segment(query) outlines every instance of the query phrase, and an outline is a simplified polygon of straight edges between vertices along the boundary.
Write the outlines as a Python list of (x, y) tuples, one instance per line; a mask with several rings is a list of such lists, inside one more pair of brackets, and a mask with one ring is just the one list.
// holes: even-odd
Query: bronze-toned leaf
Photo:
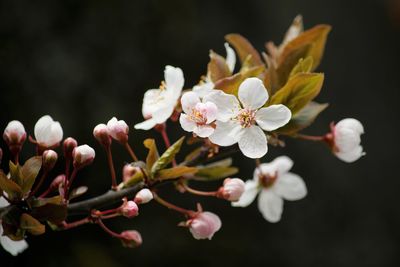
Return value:
[(6, 175), (0, 170), (0, 189), (7, 193), (9, 198), (14, 200), (15, 199), (21, 199), (22, 197), (22, 190), (20, 186), (10, 179), (8, 179)]
[(224, 57), (223, 57), (211, 50), (210, 53), (210, 60), (208, 64), (208, 75), (211, 79), (211, 81), (215, 83), (217, 81), (223, 78), (227, 77), (231, 75), (231, 73)]
[(302, 57), (297, 64), (292, 70), (289, 76), (289, 79), (298, 73), (308, 73), (311, 71), (313, 63), (313, 58), (310, 56), (304, 59)]
[[(225, 38), (234, 48), (235, 49), (242, 64), (246, 61), (246, 58), (248, 60), (247, 64), (252, 67), (257, 66), (263, 65), (263, 63), (258, 52), (257, 51), (251, 44), (248, 40), (239, 34), (232, 33), (225, 36)], [(250, 54), (251, 58), (249, 60), (248, 57)]]
[(144, 146), (149, 149), (149, 151), (146, 160), (147, 169), (150, 170), (155, 162), (158, 160), (159, 156), (156, 144), (154, 139), (146, 139), (144, 142)]
[(23, 183), (22, 175), (21, 170), (21, 166), (18, 164), (14, 164), (10, 159), (9, 164), (10, 179), (19, 185), (22, 185)]
[(216, 180), (228, 177), (233, 175), (237, 173), (238, 172), (238, 168), (234, 167), (220, 166), (210, 166), (212, 167), (207, 167), (199, 168), (193, 179), (195, 180), (206, 181)]
[(67, 215), (67, 209), (66, 205), (62, 204), (58, 205), (59, 204), (54, 204), (50, 203), (33, 209), (31, 214), (36, 218), (42, 221), (48, 221), (56, 224), (60, 223), (66, 219)]
[(174, 179), (179, 177), (183, 175), (191, 174), (195, 174), (197, 172), (197, 168), (196, 167), (178, 166), (176, 167), (160, 170), (157, 175), (157, 178), (161, 180), (165, 180)]
[(36, 219), (30, 215), (26, 213), (24, 213), (21, 215), (20, 222), (20, 228), (27, 231), (33, 235), (40, 235), (44, 233), (45, 233), (45, 226), (42, 224)]
[(40, 156), (35, 156), (27, 160), (21, 168), (23, 183), (21, 186), (23, 193), (25, 193), (29, 191), (33, 185), (42, 165), (42, 157)]
[(185, 137), (181, 137), (181, 138), (168, 148), (153, 165), (151, 169), (151, 176), (154, 177), (157, 172), (163, 169), (169, 164), (173, 161), (177, 153), (179, 152)]
[(56, 196), (48, 198), (39, 198), (33, 197), (28, 199), (28, 205), (32, 208), (39, 207), (48, 204), (54, 204), (58, 205), (62, 204), (63, 200), (63, 198), (59, 195), (57, 196)]

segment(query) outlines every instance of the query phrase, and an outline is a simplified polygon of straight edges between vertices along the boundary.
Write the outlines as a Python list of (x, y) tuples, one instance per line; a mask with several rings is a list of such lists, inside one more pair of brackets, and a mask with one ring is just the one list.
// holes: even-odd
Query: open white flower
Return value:
[(35, 125), (34, 129), (34, 133), (36, 140), (40, 146), (47, 147), (52, 147), (59, 144), (63, 137), (63, 131), (61, 126), (59, 122), (58, 121), (54, 121), (51, 116), (47, 115), (45, 115), (39, 119)]
[(229, 146), (238, 143), (240, 149), (245, 156), (252, 158), (260, 158), (266, 154), (268, 150), (267, 139), (263, 131), (273, 131), (285, 125), (291, 118), (291, 111), (285, 106), (281, 104), (269, 106), (265, 108), (262, 108), (268, 99), (268, 93), (261, 80), (257, 78), (247, 78), (239, 87), (238, 96), (240, 101), (233, 95), (227, 94), (221, 91), (216, 91), (211, 93), (204, 97), (204, 101), (214, 102), (218, 108), (216, 128), (213, 134), (209, 137), (212, 143), (222, 146)]
[(283, 211), (283, 199), (292, 201), (304, 198), (307, 194), (307, 189), (305, 184), (301, 177), (289, 171), (293, 165), (293, 161), (289, 158), (285, 156), (281, 156), (269, 163), (261, 164), (254, 172), (253, 179), (245, 182), (245, 190), (238, 202), (232, 202), (232, 206), (237, 207), (246, 207), (252, 203), (260, 191), (258, 199), (258, 207), (264, 218), (270, 222), (277, 222), (281, 219), (281, 215)]
[(202, 102), (196, 93), (192, 92), (188, 92), (182, 95), (181, 102), (182, 108), (185, 113), (181, 113), (180, 118), (180, 123), (182, 127), (185, 131), (192, 132), (199, 136), (203, 138), (208, 137), (214, 132), (214, 128), (212, 124), (215, 120), (217, 115), (218, 108), (214, 103), (210, 102)]
[[(193, 87), (193, 92), (194, 92), (201, 98), (212, 92), (214, 89), (214, 84), (211, 80), (209, 76), (207, 76), (204, 81), (197, 85)], [(231, 73), (233, 73), (235, 67), (236, 61), (236, 55), (234, 51), (229, 45), (228, 43), (224, 43), (224, 44), (226, 51), (227, 56), (226, 57), (226, 63)]]
[[(8, 252), (14, 256), (18, 255), (18, 254), (23, 252), (24, 250), (28, 248), (28, 244), (25, 240), (15, 241), (11, 240), (8, 236), (3, 236), (3, 229), (1, 223), (0, 224), (0, 243), (3, 248)], [(2, 208), (8, 206), (9, 204), (5, 198), (1, 197), (0, 198), (0, 208)]]
[(159, 89), (150, 89), (145, 93), (143, 102), (142, 111), (143, 115), (146, 120), (144, 122), (136, 124), (134, 127), (137, 129), (148, 130), (154, 127), (155, 125), (163, 123), (172, 115), (178, 100), (181, 94), (184, 83), (184, 78), (182, 70), (178, 68), (170, 66), (166, 66), (164, 73), (165, 81)]
[(357, 160), (365, 154), (361, 145), (360, 144), (361, 142), (360, 135), (364, 133), (364, 129), (362, 124), (358, 120), (351, 118), (347, 118), (340, 121), (335, 125), (333, 127), (333, 138), (334, 144), (333, 151), (336, 156), (340, 159), (346, 162), (353, 162)]

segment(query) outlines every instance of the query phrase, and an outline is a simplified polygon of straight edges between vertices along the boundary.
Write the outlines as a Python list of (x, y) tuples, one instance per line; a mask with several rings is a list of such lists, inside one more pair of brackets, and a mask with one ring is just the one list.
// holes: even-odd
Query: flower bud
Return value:
[(136, 194), (134, 201), (138, 204), (143, 204), (147, 203), (153, 199), (153, 195), (151, 191), (149, 189), (145, 188), (141, 190)]
[(190, 231), (195, 239), (207, 239), (211, 240), (211, 239), (215, 233), (216, 232), (220, 229), (222, 224), (220, 219), (216, 214), (209, 212), (200, 212), (187, 222)]
[(50, 171), (54, 167), (56, 163), (58, 158), (58, 154), (55, 151), (51, 150), (47, 150), (45, 151), (44, 151), (42, 156), (43, 162), (43, 167), (45, 171)]
[(128, 126), (125, 122), (124, 120), (117, 120), (116, 116), (115, 118), (114, 116), (112, 119), (108, 121), (107, 126), (108, 130), (108, 134), (112, 136), (111, 137), (121, 143), (126, 143), (128, 140), (129, 127)]
[(125, 183), (129, 181), (134, 175), (135, 173), (140, 172), (140, 168), (138, 167), (133, 166), (130, 164), (125, 164), (123, 168), (123, 182)]
[(35, 125), (34, 130), (34, 132), (35, 138), (40, 147), (44, 147), (47, 148), (57, 146), (62, 139), (63, 137), (63, 131), (61, 126), (59, 122), (53, 120), (51, 116), (47, 115), (45, 115), (39, 119)]
[(93, 133), (93, 134), (97, 141), (104, 146), (108, 146), (111, 144), (112, 140), (108, 132), (108, 128), (107, 125), (103, 124), (99, 124), (94, 128)]
[(79, 168), (90, 164), (92, 163), (95, 157), (95, 153), (94, 149), (89, 146), (85, 144), (86, 145), (81, 145), (76, 147), (73, 151), (72, 156), (73, 154), (73, 164), (75, 168)]
[(54, 179), (50, 185), (50, 190), (52, 191), (59, 188), (60, 184), (64, 184), (65, 182), (66, 176), (63, 174), (58, 175), (55, 179)]
[(126, 247), (133, 248), (141, 245), (142, 243), (142, 238), (139, 232), (134, 230), (130, 230), (128, 231), (123, 231), (120, 235), (123, 246)]
[(230, 201), (238, 201), (243, 193), (245, 189), (245, 184), (241, 179), (237, 178), (226, 178), (224, 181), (223, 185), (218, 191), (218, 197), (220, 197)]
[(26, 133), (24, 127), (21, 122), (17, 121), (18, 120), (14, 120), (10, 122), (9, 122), (3, 133), (3, 138), (10, 150), (13, 154), (19, 153), (23, 144), (26, 139)]
[(68, 137), (68, 138), (64, 140), (63, 144), (64, 156), (66, 158), (72, 158), (72, 153), (73, 151), (78, 145), (77, 141), (73, 138), (72, 137)]
[(122, 215), (128, 218), (131, 218), (137, 216), (138, 214), (139, 209), (137, 205), (134, 201), (127, 201), (121, 206), (120, 211)]

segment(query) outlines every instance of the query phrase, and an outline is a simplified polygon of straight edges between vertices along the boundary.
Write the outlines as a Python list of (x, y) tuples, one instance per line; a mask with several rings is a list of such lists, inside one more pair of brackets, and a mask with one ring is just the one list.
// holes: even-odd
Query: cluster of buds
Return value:
[(111, 144), (112, 140), (113, 139), (117, 141), (122, 144), (124, 144), (128, 142), (129, 127), (124, 120), (119, 120), (115, 117), (114, 117), (108, 121), (107, 124), (99, 124), (94, 128), (93, 133), (94, 136), (98, 142), (104, 146), (108, 146)]

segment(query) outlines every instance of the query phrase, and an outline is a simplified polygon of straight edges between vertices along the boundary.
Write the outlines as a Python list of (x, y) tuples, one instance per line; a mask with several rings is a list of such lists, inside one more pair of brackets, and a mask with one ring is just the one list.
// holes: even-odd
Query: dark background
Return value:
[[(293, 171), (305, 179), (309, 193), (304, 200), (286, 203), (281, 223), (273, 224), (264, 221), (255, 204), (246, 209), (232, 208), (225, 201), (196, 198), (167, 191), (164, 197), (192, 209), (197, 201), (202, 201), (204, 208), (220, 215), (224, 226), (211, 241), (195, 241), (187, 230), (175, 226), (182, 218), (177, 214), (153, 203), (141, 207), (140, 216), (134, 220), (118, 219), (107, 223), (113, 230), (138, 229), (144, 238), (143, 246), (137, 249), (123, 249), (118, 240), (110, 238), (94, 224), (64, 232), (49, 232), (45, 235), (27, 239), (31, 247), (19, 257), (13, 258), (0, 249), (0, 266), (99, 266), (170, 265), (181, 266), (196, 265), (229, 266), (250, 265), (283, 266), (400, 266), (400, 231), (398, 157), (399, 141), (397, 132), (399, 91), (400, 4), (397, 0), (275, 1), (75, 1), (10, 1), (0, 1), (0, 125), (3, 130), (9, 120), (17, 119), (23, 122), (28, 132), (32, 134), (36, 119), (47, 113), (63, 124), (65, 137), (74, 136), (82, 143), (87, 143), (96, 149), (97, 157), (94, 164), (81, 173), (78, 183), (90, 184), (89, 196), (106, 190), (109, 182), (104, 153), (92, 137), (92, 129), (97, 123), (105, 122), (113, 116), (126, 120), (131, 127), (142, 120), (140, 109), (143, 94), (147, 89), (157, 87), (162, 79), (164, 67), (167, 63), (184, 69), (186, 87), (195, 84), (205, 72), (209, 48), (224, 55), (224, 35), (233, 32), (242, 33), (261, 51), (265, 41), (272, 40), (279, 43), (292, 20), (298, 13), (303, 15), (306, 29), (323, 22), (334, 26), (329, 38), (324, 59), (319, 70), (325, 73), (326, 80), (321, 95), (316, 100), (332, 104), (306, 133), (321, 134), (327, 132), (329, 122), (347, 117), (355, 117), (364, 123), (366, 131), (362, 141), (367, 155), (353, 164), (344, 163), (332, 156), (324, 145), (288, 140), (286, 149), (271, 148), (264, 162), (284, 153), (295, 160)], [(156, 132), (132, 131), (131, 142), (142, 158), (145, 152), (141, 143), (146, 137), (157, 135)], [(254, 163), (240, 156), (235, 162), (241, 166), (240, 178), (251, 179)], [(129, 159), (121, 147), (115, 146), (116, 163), (120, 166)], [(33, 145), (26, 145), (22, 158), (27, 158), (33, 151)], [(171, 136), (176, 139), (182, 132), (170, 127)]]

